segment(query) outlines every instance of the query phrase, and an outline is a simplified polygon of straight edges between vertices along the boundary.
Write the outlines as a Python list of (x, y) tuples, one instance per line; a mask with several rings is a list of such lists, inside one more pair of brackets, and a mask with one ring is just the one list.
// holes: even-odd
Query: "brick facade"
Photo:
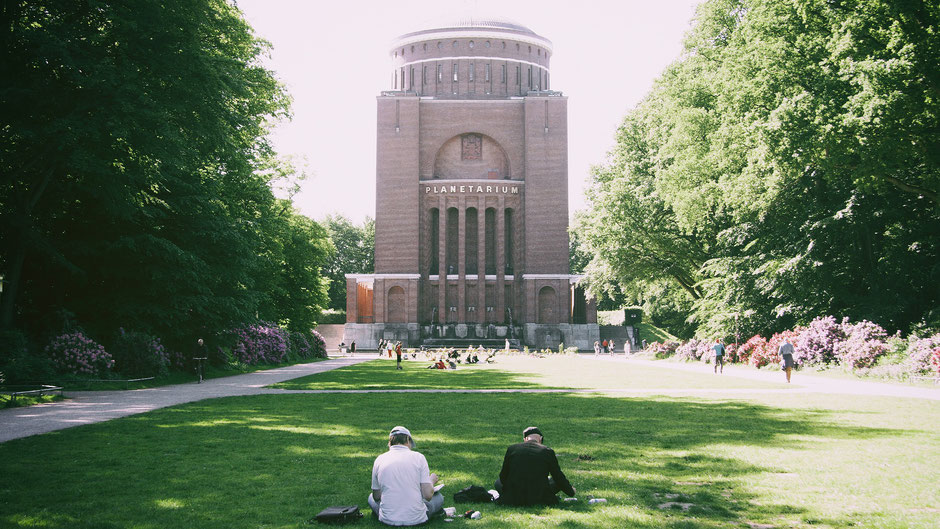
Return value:
[[(377, 133), (375, 275), (348, 277), (347, 327), (368, 348), (370, 331), (375, 340), (401, 336), (410, 343), (454, 340), (510, 339), (533, 346), (576, 335), (579, 347), (589, 348), (592, 343), (579, 343), (596, 335), (596, 308), (573, 288), (568, 266), (567, 139), (567, 97), (548, 90), (551, 43), (525, 27), (503, 22), (470, 22), (403, 35), (393, 44), (391, 89), (377, 98)], [(364, 280), (372, 285), (373, 322), (364, 321), (358, 310)]]

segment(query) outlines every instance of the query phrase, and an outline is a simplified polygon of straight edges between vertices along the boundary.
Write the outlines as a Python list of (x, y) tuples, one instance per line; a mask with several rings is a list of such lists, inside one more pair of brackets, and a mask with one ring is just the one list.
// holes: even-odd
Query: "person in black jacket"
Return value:
[(537, 427), (527, 427), (523, 433), (524, 442), (507, 447), (499, 477), (495, 483), (495, 489), (500, 495), (496, 502), (505, 505), (525, 506), (534, 505), (552, 505), (558, 502), (557, 492), (561, 491), (570, 496), (575, 496), (575, 490), (561, 470), (556, 456), (553, 450), (543, 444), (543, 435)]

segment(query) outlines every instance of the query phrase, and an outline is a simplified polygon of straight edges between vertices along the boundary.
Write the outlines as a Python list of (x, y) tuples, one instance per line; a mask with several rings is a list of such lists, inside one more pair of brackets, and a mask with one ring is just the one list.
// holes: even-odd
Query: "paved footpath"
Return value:
[[(272, 384), (375, 359), (374, 353), (332, 358), (321, 362), (297, 365), (193, 383), (129, 391), (71, 392), (69, 400), (26, 407), (0, 410), (0, 442), (136, 414), (179, 404), (220, 397), (267, 394), (310, 393), (605, 393), (624, 395), (665, 395), (718, 394), (722, 395), (768, 393), (818, 393), (881, 396), (940, 400), (940, 388), (837, 379), (794, 372), (791, 386), (779, 389), (740, 388), (736, 389), (672, 388), (565, 389), (418, 389), (316, 390), (279, 390), (265, 387)], [(711, 364), (644, 360), (632, 357), (584, 354), (580, 357), (586, 361), (645, 364), (654, 367), (699, 372), (704, 376), (738, 377), (779, 383), (786, 379), (780, 370), (761, 370), (740, 366), (727, 366), (723, 375), (715, 375)]]
[(265, 386), (374, 359), (374, 355), (363, 356), (334, 358), (319, 362), (289, 366), (228, 377), (205, 380), (201, 383), (191, 383), (127, 391), (91, 391), (67, 392), (68, 400), (25, 407), (0, 410), (0, 442), (141, 413), (170, 406), (212, 398), (284, 392)]

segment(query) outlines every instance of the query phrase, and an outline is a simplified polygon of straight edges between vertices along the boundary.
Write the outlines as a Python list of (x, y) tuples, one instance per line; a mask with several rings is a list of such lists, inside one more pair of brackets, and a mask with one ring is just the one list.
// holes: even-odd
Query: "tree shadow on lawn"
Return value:
[[(738, 402), (692, 402), (681, 399), (616, 398), (579, 394), (500, 394), (316, 395), (305, 394), (223, 398), (184, 405), (108, 422), (0, 444), (0, 492), (5, 501), (0, 524), (30, 520), (45, 527), (126, 527), (136, 524), (149, 527), (300, 527), (326, 505), (366, 504), (373, 459), (386, 449), (388, 429), (400, 423), (410, 428), (431, 467), (447, 485), (445, 505), (481, 510), (484, 515), (473, 527), (675, 527), (717, 527), (802, 513), (798, 507), (782, 504), (768, 505), (768, 499), (746, 489), (744, 479), (755, 474), (786, 471), (786, 467), (754, 465), (715, 451), (716, 446), (733, 446), (744, 452), (753, 446), (804, 449), (798, 435), (853, 440), (893, 436), (896, 430), (834, 425), (821, 415)], [(507, 445), (519, 441), (523, 427), (538, 424), (558, 455), (562, 468), (577, 489), (580, 501), (547, 508), (507, 508), (489, 504), (453, 504), (453, 493), (471, 484), (493, 487)], [(587, 506), (588, 495), (607, 498), (607, 505)], [(381, 527), (377, 521), (367, 517), (360, 526)]]

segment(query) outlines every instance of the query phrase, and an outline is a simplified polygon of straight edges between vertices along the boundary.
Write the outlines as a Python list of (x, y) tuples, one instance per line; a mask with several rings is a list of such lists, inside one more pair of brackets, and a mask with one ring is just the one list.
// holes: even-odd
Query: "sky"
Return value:
[(551, 64), (552, 88), (568, 96), (569, 178), (569, 214), (586, 207), (584, 192), (592, 165), (604, 164), (622, 117), (646, 95), (661, 72), (681, 55), (683, 35), (690, 29), (698, 0), (545, 0), (537, 2), (512, 0), (447, 0), (431, 2), (280, 0), (235, 0), (257, 35), (273, 45), (265, 64), (287, 88), (292, 97), (292, 120), (279, 123), (271, 135), (276, 151), (308, 174), (293, 202), (302, 214), (317, 220), (340, 213), (358, 224), (375, 213), (376, 96), (390, 88), (390, 44), (397, 35), (467, 17), (495, 17), (520, 23), (553, 42)]

